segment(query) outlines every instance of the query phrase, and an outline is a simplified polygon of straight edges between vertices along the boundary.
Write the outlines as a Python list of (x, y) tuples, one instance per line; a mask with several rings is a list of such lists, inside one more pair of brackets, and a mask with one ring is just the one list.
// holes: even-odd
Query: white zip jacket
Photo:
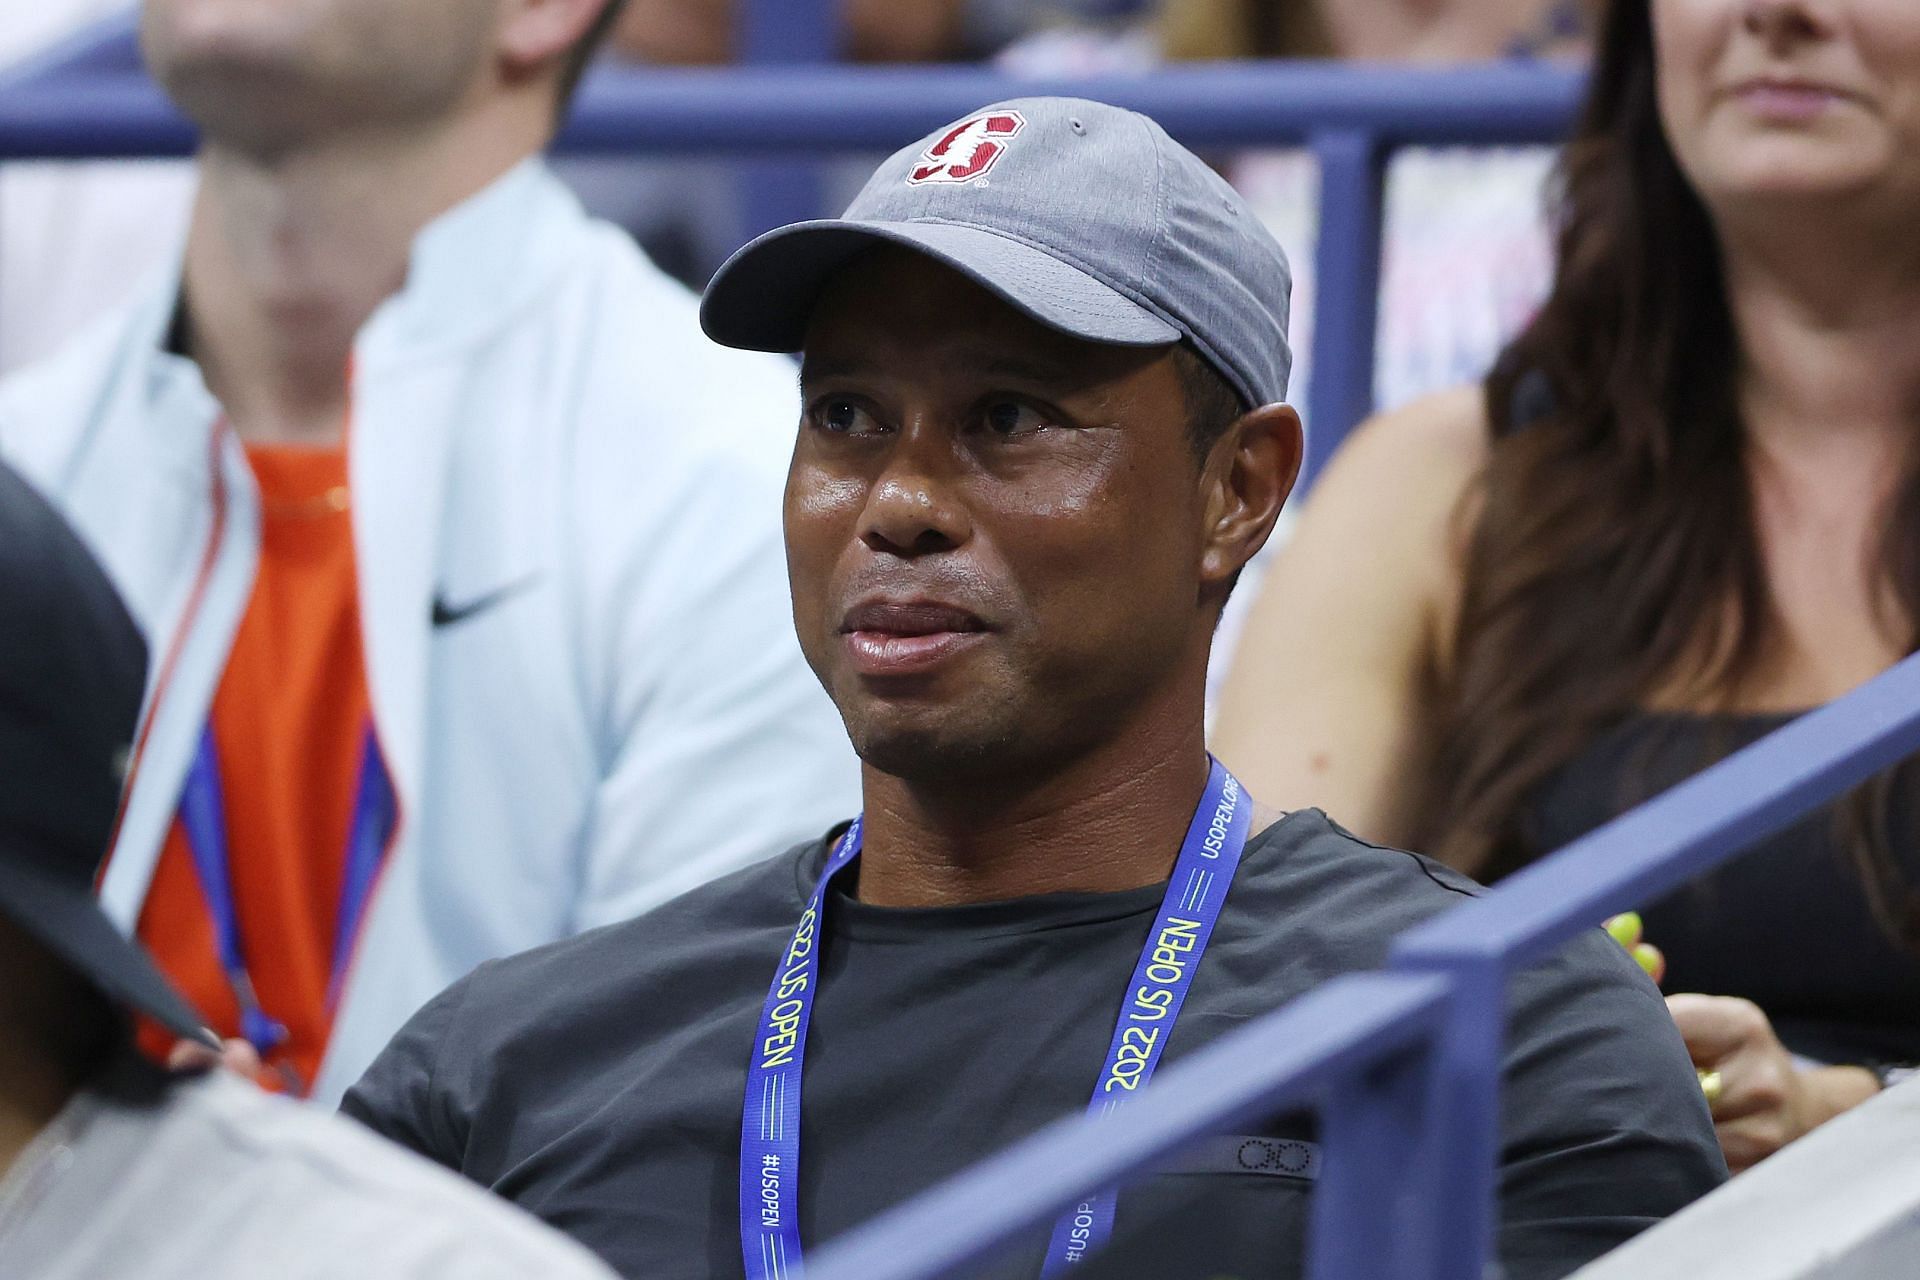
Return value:
[[(536, 159), (434, 222), (415, 242), (406, 287), (376, 310), (355, 343), (349, 459), (363, 639), (375, 725), (399, 799), (400, 825), (360, 931), (314, 1097), (335, 1102), (412, 1012), (479, 962), (642, 912), (717, 875), (820, 832), (858, 808), (857, 767), (835, 712), (803, 662), (793, 633), (778, 515), (797, 412), (794, 368), (782, 358), (719, 349), (699, 332), (692, 295), (651, 266), (618, 228), (594, 222)], [(163, 349), (180, 284), (178, 269), (57, 357), (0, 384), (0, 452), (58, 503), (102, 559), (147, 634), (153, 656), (145, 718), (122, 828), (100, 889), (107, 910), (133, 929), (253, 584), (258, 554), (258, 496), (244, 452), (192, 363)]]

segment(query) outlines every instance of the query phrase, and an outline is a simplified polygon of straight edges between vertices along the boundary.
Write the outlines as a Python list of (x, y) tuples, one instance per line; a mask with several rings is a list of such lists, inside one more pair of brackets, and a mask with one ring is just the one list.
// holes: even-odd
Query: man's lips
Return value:
[(980, 617), (962, 608), (943, 602), (919, 599), (902, 601), (871, 600), (860, 603), (847, 612), (840, 629), (851, 663), (860, 674), (874, 676), (922, 674), (985, 640), (990, 629)]
[(958, 606), (935, 600), (917, 598), (906, 600), (869, 599), (856, 604), (844, 617), (840, 628), (843, 633), (877, 632), (901, 636), (927, 635), (944, 632), (975, 632), (987, 630), (987, 625), (978, 615)]

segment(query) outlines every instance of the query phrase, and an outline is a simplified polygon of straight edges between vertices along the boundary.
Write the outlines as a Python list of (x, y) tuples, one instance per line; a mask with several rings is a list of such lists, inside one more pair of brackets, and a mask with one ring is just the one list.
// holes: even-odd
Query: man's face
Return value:
[(499, 14), (499, 0), (143, 0), (141, 43), (149, 68), (181, 109), (215, 137), (263, 150), (297, 144), (304, 138), (356, 127), (402, 126), (433, 120), (472, 91), (487, 67)]
[(803, 353), (803, 418), (786, 492), (785, 527), (796, 623), (804, 653), (840, 710), (855, 748), (872, 767), (903, 778), (980, 777), (1043, 768), (1107, 737), (1169, 685), (1201, 673), (1221, 585), (1203, 574), (1207, 487), (1189, 442), (1187, 404), (1170, 348), (1118, 348), (1079, 341), (1040, 326), (946, 267), (891, 247), (866, 255), (836, 278), (813, 314)]

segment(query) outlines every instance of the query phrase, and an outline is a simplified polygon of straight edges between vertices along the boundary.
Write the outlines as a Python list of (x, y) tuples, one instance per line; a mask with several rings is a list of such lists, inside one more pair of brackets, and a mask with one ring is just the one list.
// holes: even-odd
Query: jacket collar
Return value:
[(507, 321), (527, 298), (542, 291), (553, 273), (577, 251), (579, 237), (570, 233), (586, 223), (586, 216), (576, 199), (538, 157), (525, 160), (486, 188), (429, 224), (414, 241), (405, 286), (378, 308), (359, 334), (355, 356), (363, 368), (440, 353), (478, 340)]
[[(426, 226), (414, 240), (404, 287), (377, 307), (356, 339), (356, 362), (363, 368), (441, 352), (473, 342), (503, 324), (525, 299), (542, 291), (551, 275), (578, 251), (578, 233), (589, 221), (578, 201), (539, 157), (531, 157)], [(184, 257), (176, 257), (161, 287), (147, 290), (132, 323), (131, 335), (138, 347), (154, 354), (146, 369), (145, 393), (151, 400), (182, 401), (179, 407), (210, 420), (218, 412), (195, 362), (168, 349), (183, 287)]]

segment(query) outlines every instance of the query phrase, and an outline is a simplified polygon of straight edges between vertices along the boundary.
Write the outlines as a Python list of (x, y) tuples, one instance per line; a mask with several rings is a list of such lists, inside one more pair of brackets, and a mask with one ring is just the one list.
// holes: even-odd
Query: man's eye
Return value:
[(878, 430), (878, 426), (870, 413), (856, 401), (846, 398), (835, 397), (819, 401), (813, 415), (818, 425), (826, 431), (836, 434), (857, 435), (870, 434)]
[(1014, 436), (1027, 434), (1053, 424), (1048, 416), (1028, 405), (1013, 401), (1001, 401), (988, 404), (985, 413), (985, 422), (989, 430), (1000, 436)]

